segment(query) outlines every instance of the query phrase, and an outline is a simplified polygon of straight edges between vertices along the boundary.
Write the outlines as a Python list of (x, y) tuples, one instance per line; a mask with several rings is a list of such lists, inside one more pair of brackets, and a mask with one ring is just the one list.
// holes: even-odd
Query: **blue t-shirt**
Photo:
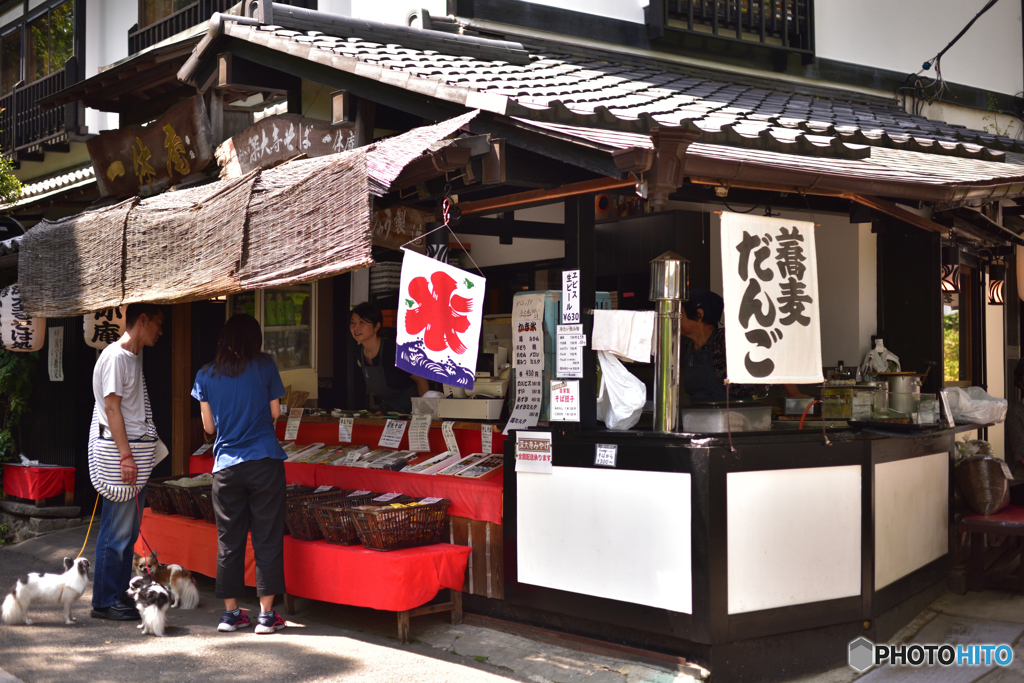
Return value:
[(241, 375), (232, 378), (216, 374), (205, 368), (198, 373), (192, 393), (197, 400), (209, 403), (217, 432), (214, 449), (215, 457), (213, 473), (243, 462), (268, 458), (283, 459), (287, 458), (275, 435), (275, 426), (270, 410), (270, 401), (284, 397), (285, 391), (275, 363), (271, 357), (264, 353), (265, 362), (253, 361)]

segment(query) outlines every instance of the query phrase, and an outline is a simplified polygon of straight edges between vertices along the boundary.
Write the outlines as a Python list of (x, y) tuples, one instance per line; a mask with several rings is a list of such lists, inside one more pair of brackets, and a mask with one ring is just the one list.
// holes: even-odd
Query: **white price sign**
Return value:
[(354, 423), (354, 418), (350, 417), (343, 417), (339, 419), (338, 436), (339, 443), (351, 443)]
[(301, 422), (301, 418), (304, 412), (304, 408), (299, 407), (292, 410), (288, 416), (284, 441), (294, 441), (297, 437)]
[(373, 499), (374, 502), (387, 502), (395, 499), (403, 495), (399, 492), (392, 492), (384, 494)]
[(489, 454), (493, 453), (493, 426), (486, 424), (481, 426), (481, 452)]
[(379, 444), (380, 448), (399, 449), (407, 424), (405, 420), (399, 420), (387, 419)]
[(550, 421), (579, 422), (580, 418), (579, 391), (579, 380), (551, 380), (550, 385)]
[(348, 497), (354, 497), (363, 496), (368, 494), (372, 492), (371, 491), (365, 490), (358, 490), (348, 494), (347, 498)]
[(450, 421), (446, 421), (442, 423), (442, 432), (448, 451), (453, 454), (461, 455), (454, 432), (454, 422)]
[(409, 450), (420, 452), (432, 450), (429, 443), (429, 432), (431, 425), (431, 416), (430, 414), (412, 416), (409, 431)]
[(583, 350), (586, 344), (586, 337), (582, 331), (582, 325), (558, 325), (557, 329), (556, 344), (556, 377), (563, 378), (583, 378)]
[(613, 444), (595, 444), (595, 459), (594, 463), (596, 466), (615, 467), (617, 458), (617, 445)]
[(516, 436), (516, 464), (515, 471), (546, 474), (552, 474), (552, 432), (535, 432), (517, 431)]
[(580, 312), (580, 270), (567, 270), (562, 273), (563, 278), (562, 299), (562, 323), (569, 324), (581, 323)]

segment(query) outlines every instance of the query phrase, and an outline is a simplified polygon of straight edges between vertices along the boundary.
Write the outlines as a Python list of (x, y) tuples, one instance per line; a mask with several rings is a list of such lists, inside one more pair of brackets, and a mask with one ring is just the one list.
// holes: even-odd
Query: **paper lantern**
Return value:
[(33, 318), (25, 315), (21, 294), (20, 286), (16, 282), (0, 291), (0, 345), (4, 349), (17, 352), (31, 352), (40, 350), (44, 346), (45, 338), (46, 322), (45, 318)]
[(112, 343), (116, 342), (126, 332), (126, 318), (127, 304), (119, 307), (85, 314), (83, 318), (84, 335), (86, 344), (91, 347), (102, 350)]

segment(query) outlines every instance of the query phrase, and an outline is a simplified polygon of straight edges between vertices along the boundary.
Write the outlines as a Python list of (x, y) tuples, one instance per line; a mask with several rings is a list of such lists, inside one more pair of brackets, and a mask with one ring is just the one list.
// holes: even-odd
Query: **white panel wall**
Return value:
[[(845, 0), (815, 0), (815, 48), (819, 57), (916, 74), (924, 61), (934, 56), (963, 28), (985, 3), (956, 0), (859, 0), (855, 3)], [(1021, 90), (1024, 77), (1022, 63), (1021, 2), (996, 2), (942, 59), (942, 70), (946, 80), (1006, 94), (1015, 94)]]
[(523, 583), (692, 614), (691, 547), (691, 483), (689, 474), (554, 467), (552, 475), (517, 473), (518, 580)]
[(875, 591), (882, 588), (945, 554), (948, 550), (948, 489), (949, 453), (939, 453), (925, 456), (875, 465)]
[[(138, 4), (136, 0), (87, 0), (86, 5), (85, 78), (91, 77), (97, 74), (100, 67), (107, 66), (128, 57), (128, 31), (138, 20)], [(86, 124), (90, 133), (95, 133), (118, 128), (119, 115), (86, 109)]]
[(383, 2), (377, 0), (328, 0), (333, 4), (343, 5), (350, 4), (350, 12), (341, 12), (331, 9), (327, 9), (327, 3), (320, 0), (319, 6), (321, 11), (346, 14), (363, 19), (405, 25), (409, 11), (417, 9), (426, 9), (432, 16), (445, 16), (447, 7), (446, 0), (390, 0)]
[(861, 591), (861, 468), (857, 466), (731, 473), (727, 474), (728, 613), (734, 614), (860, 595)]

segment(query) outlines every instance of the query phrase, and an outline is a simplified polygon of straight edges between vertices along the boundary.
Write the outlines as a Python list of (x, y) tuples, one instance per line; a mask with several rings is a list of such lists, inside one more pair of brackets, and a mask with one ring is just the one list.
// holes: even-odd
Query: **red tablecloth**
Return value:
[[(302, 463), (286, 463), (286, 479), (289, 484), (300, 484), (312, 486), (330, 485), (348, 488), (385, 492), (398, 491), (414, 496), (438, 496), (452, 501), (449, 515), (502, 524), (502, 477), (482, 482), (408, 473), (400, 473), (327, 465), (313, 465)], [(336, 422), (302, 422), (295, 442), (301, 444), (315, 443), (338, 444), (338, 426)], [(353, 443), (366, 445), (376, 448), (383, 430), (383, 425), (357, 423), (353, 427)], [(479, 452), (481, 447), (480, 429), (456, 429), (454, 432), (462, 454)], [(190, 457), (189, 474), (198, 474), (212, 472), (214, 461), (212, 454)], [(433, 427), (429, 433), (431, 454), (442, 453), (446, 448), (441, 430)], [(493, 437), (493, 450), (501, 453), (505, 438), (497, 430)], [(285, 422), (279, 420), (276, 433), (280, 439), (284, 436)], [(407, 432), (401, 443), (401, 449), (407, 449), (408, 436)]]
[(3, 492), (8, 495), (35, 500), (40, 500), (74, 491), (75, 469), (63, 467), (27, 467), (11, 464), (4, 464), (4, 477)]
[[(335, 546), (322, 541), (300, 541), (286, 535), (284, 541), (285, 579), (287, 592), (292, 595), (330, 602), (393, 611), (404, 611), (425, 604), (443, 588), (462, 589), (471, 548), (444, 544), (386, 552), (369, 551), (361, 546)], [(191, 520), (175, 515), (159, 515), (146, 508), (143, 515), (142, 532), (163, 563), (173, 563), (212, 577), (216, 576), (217, 533), (215, 526), (201, 520)], [(246, 585), (255, 585), (255, 565), (250, 542), (247, 546), (245, 579)], [(140, 554), (145, 552), (141, 537), (134, 548)]]

